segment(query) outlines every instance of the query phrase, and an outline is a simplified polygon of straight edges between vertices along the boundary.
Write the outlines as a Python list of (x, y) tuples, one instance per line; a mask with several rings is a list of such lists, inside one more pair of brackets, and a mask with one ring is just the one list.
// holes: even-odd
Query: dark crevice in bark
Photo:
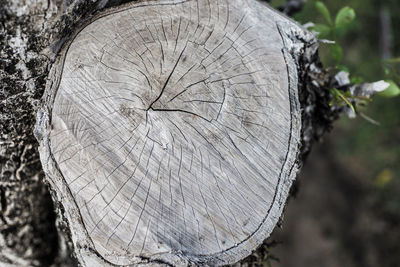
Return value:
[(0, 197), (1, 207), (0, 214), (0, 218), (2, 222), (2, 223), (7, 224), (6, 219), (5, 221), (4, 213), (6, 212), (7, 208), (7, 203), (6, 199), (5, 190), (3, 187), (0, 187)]

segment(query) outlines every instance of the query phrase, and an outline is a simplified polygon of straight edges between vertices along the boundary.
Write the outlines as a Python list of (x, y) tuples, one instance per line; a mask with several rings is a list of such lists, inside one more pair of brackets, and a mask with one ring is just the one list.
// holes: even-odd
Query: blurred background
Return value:
[[(348, 267), (359, 266), (368, 267), (373, 266), (394, 267), (400, 266), (400, 96), (393, 98), (386, 98), (375, 96), (370, 104), (361, 111), (381, 125), (376, 125), (362, 118), (349, 119), (344, 115), (335, 123), (332, 132), (324, 136), (324, 140), (315, 144), (299, 178), (299, 189), (297, 195), (289, 201), (281, 228), (277, 228), (270, 239), (279, 242), (269, 250), (279, 261), (270, 260), (270, 265), (274, 267), (314, 267), (319, 266), (330, 267), (343, 266)], [(357, 17), (349, 26), (338, 32), (338, 40), (343, 49), (343, 65), (347, 66), (352, 75), (362, 77), (367, 83), (384, 79), (393, 79), (399, 84), (400, 63), (385, 64), (385, 59), (400, 58), (400, 0), (323, 0), (333, 17), (340, 8), (348, 6), (355, 10)], [(302, 11), (293, 17), (302, 24), (309, 22), (323, 23), (324, 19), (316, 10), (314, 0), (308, 0)], [(321, 58), (325, 66), (333, 65), (328, 45), (320, 44)], [(279, 6), (286, 1), (272, 1), (272, 6)]]

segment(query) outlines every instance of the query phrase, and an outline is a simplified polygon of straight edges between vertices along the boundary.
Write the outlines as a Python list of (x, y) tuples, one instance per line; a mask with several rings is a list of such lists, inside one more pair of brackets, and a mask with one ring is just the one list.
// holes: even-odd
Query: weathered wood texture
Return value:
[(224, 1), (140, 1), (99, 14), (78, 31), (64, 47), (52, 70), (38, 118), (36, 134), (40, 143), (41, 159), (55, 198), (64, 208), (78, 260), (84, 265), (170, 264), (178, 266), (192, 264), (218, 265), (231, 264), (245, 258), (266, 239), (280, 218), (292, 182), (298, 169), (301, 139), (301, 111), (298, 92), (298, 68), (306, 46), (314, 42), (313, 37), (294, 23), (258, 1)]

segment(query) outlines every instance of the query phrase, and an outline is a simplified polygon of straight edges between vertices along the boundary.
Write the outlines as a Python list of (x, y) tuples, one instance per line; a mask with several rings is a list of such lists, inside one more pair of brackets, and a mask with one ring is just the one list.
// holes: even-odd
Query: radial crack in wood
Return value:
[(77, 257), (84, 266), (156, 263), (183, 266), (192, 263), (202, 265), (221, 265), (234, 263), (247, 256), (267, 238), (279, 219), (292, 181), (298, 169), (296, 162), (300, 140), (301, 114), (298, 98), (296, 59), (309, 36), (296, 24), (255, 0), (243, 0), (140, 1), (99, 14), (75, 34), (65, 47), (53, 68), (37, 123), (36, 135), (40, 142), (41, 159), (55, 197), (65, 209), (65, 217), (70, 227)]

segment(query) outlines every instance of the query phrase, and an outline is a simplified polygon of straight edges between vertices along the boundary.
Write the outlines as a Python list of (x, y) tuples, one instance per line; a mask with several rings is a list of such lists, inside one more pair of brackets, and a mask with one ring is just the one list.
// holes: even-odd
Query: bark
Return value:
[[(0, 263), (21, 266), (47, 266), (51, 264), (71, 266), (78, 264), (74, 256), (80, 248), (75, 248), (78, 243), (71, 234), (70, 216), (61, 203), (53, 200), (60, 200), (59, 192), (52, 187), (52, 199), (44, 182), (44, 176), (39, 158), (38, 145), (33, 135), (36, 113), (48, 79), (50, 70), (56, 61), (58, 54), (67, 41), (71, 40), (76, 31), (104, 9), (120, 5), (125, 1), (31, 1), (4, 1), (0, 8), (1, 34), (1, 66), (0, 72), (1, 84), (1, 123), (0, 127), (1, 139), (1, 160), (0, 195), (1, 201), (0, 224)], [(297, 71), (299, 80), (299, 99), (302, 106), (302, 145), (298, 152), (297, 163), (301, 164), (310, 147), (312, 141), (322, 135), (338, 112), (329, 106), (329, 94), (323, 87), (332, 82), (320, 68), (317, 55), (317, 44), (315, 40), (303, 39), (301, 50), (296, 52)], [(265, 249), (262, 245), (257, 252), (243, 261), (243, 264), (254, 264), (261, 263), (265, 256)], [(101, 257), (89, 243), (84, 249), (87, 253)], [(291, 36), (297, 40), (302, 36)]]

